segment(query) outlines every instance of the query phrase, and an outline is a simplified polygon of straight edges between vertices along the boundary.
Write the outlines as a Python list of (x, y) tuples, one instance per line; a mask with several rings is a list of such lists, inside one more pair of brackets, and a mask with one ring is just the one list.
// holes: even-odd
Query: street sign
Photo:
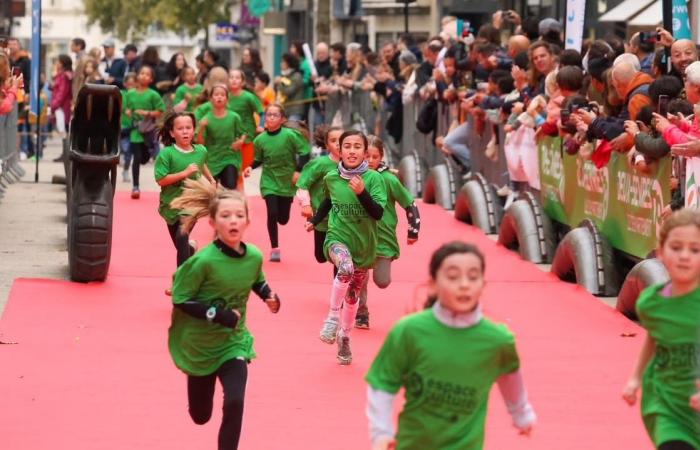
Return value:
[(236, 24), (224, 22), (220, 22), (216, 24), (215, 40), (221, 42), (226, 42), (233, 41), (237, 40), (236, 34), (237, 34), (239, 28)]
[(585, 16), (586, 0), (567, 0), (565, 39), (565, 49), (574, 49), (580, 52), (582, 47), (584, 23), (585, 21)]

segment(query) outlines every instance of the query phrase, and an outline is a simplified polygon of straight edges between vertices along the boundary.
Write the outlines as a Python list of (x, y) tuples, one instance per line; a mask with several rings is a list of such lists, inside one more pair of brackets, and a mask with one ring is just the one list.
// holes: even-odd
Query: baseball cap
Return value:
[(115, 41), (112, 39), (106, 39), (102, 44), (103, 47), (115, 48)]
[(545, 18), (539, 22), (539, 32), (540, 36), (544, 36), (551, 32), (560, 33), (563, 31), (562, 25), (556, 19), (552, 18)]

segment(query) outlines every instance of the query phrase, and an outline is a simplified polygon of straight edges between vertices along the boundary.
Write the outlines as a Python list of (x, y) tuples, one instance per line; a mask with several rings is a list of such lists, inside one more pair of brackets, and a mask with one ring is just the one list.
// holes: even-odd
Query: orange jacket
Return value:
[(631, 120), (635, 120), (638, 114), (644, 106), (650, 105), (652, 103), (650, 97), (642, 93), (636, 93), (630, 98), (628, 98), (629, 94), (631, 93), (636, 89), (646, 84), (650, 84), (654, 81), (651, 76), (643, 72), (638, 72), (629, 84), (624, 95), (628, 108)]

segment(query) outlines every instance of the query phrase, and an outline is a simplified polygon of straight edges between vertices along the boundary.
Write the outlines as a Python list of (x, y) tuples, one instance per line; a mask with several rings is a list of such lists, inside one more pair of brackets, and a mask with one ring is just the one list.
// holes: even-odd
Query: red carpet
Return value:
[[(304, 232), (295, 206), (292, 222), (281, 230), (282, 264), (266, 265), (268, 280), (284, 301), (280, 314), (274, 317), (253, 295), (250, 321), (259, 357), (251, 366), (241, 448), (245, 450), (353, 450), (369, 448), (364, 410), (365, 388), (363, 377), (386, 332), (398, 317), (418, 307), (430, 253), (442, 242), (457, 238), (475, 242), (487, 253), (487, 289), (483, 302), (488, 316), (507, 323), (517, 333), (526, 382), (540, 421), (531, 438), (518, 437), (494, 388), (486, 435), (486, 449), (580, 450), (651, 449), (636, 408), (628, 408), (619, 396), (643, 339), (639, 328), (578, 288), (557, 281), (503, 249), (471, 227), (458, 223), (438, 207), (422, 205), (423, 233), (418, 245), (403, 248), (403, 257), (393, 265), (393, 285), (386, 290), (370, 289), (373, 330), (354, 332), (354, 364), (343, 368), (335, 363), (334, 348), (321, 343), (316, 336), (327, 307), (331, 267), (313, 261), (311, 235)], [(202, 427), (191, 424), (187, 412), (185, 377), (173, 367), (166, 348), (170, 306), (162, 291), (169, 285), (176, 258), (164, 224), (156, 214), (156, 195), (147, 194), (138, 202), (119, 192), (116, 199), (114, 247), (109, 281), (86, 285), (44, 280), (17, 280), (0, 323), (0, 341), (13, 341), (17, 345), (0, 345), (0, 448), (4, 450), (57, 450), (214, 449), (220, 416), (218, 402), (212, 422)], [(268, 252), (264, 206), (259, 198), (251, 202), (253, 220), (247, 239)], [(207, 221), (200, 222), (194, 236), (202, 243), (212, 236)], [(631, 331), (636, 337), (621, 337)]]

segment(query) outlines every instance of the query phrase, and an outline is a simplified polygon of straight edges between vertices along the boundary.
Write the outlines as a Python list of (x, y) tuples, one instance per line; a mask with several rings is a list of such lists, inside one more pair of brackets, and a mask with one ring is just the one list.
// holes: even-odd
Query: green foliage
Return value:
[(164, 28), (178, 33), (182, 31), (192, 35), (204, 29), (211, 23), (230, 20), (230, 9), (233, 2), (229, 0), (84, 0), (85, 10), (90, 24), (97, 24), (103, 31), (113, 33), (121, 39), (137, 40), (146, 34), (148, 27), (156, 22), (160, 23)]

